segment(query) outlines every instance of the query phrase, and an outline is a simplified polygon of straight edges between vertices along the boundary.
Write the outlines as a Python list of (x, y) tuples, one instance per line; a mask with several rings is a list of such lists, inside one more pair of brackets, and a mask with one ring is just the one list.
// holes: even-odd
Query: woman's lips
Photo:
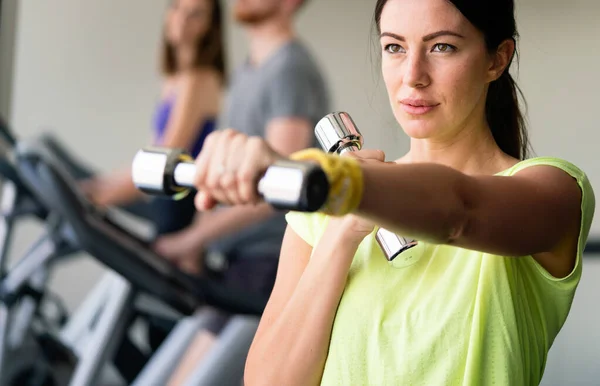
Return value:
[(428, 113), (435, 109), (440, 104), (434, 102), (421, 99), (402, 99), (400, 103), (404, 111), (412, 115), (423, 115)]

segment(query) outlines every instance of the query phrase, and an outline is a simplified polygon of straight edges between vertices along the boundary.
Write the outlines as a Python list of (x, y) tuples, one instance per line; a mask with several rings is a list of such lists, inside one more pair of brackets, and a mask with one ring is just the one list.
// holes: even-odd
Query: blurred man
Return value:
[[(249, 39), (249, 55), (233, 74), (224, 113), (220, 127), (231, 128), (244, 133), (264, 137), (280, 154), (287, 155), (315, 144), (314, 129), (316, 122), (329, 112), (329, 97), (326, 84), (317, 64), (307, 49), (297, 37), (293, 24), (294, 18), (307, 0), (236, 0), (233, 9), (235, 19), (242, 24)], [(194, 225), (184, 231), (163, 237), (157, 241), (156, 248), (160, 253), (177, 262), (182, 268), (197, 274), (204, 251), (215, 252), (225, 256), (228, 266), (223, 275), (225, 284), (269, 296), (274, 283), (281, 244), (286, 225), (283, 213), (278, 213), (265, 203), (254, 207), (223, 207), (210, 212), (200, 214)], [(174, 380), (189, 372), (204, 354), (226, 320), (225, 316), (207, 333), (200, 333), (182, 364)]]

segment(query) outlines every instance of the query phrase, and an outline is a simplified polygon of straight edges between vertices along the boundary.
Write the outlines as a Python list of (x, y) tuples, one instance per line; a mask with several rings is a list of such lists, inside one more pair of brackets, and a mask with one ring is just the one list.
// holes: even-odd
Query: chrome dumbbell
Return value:
[[(342, 154), (348, 151), (356, 151), (361, 149), (363, 145), (363, 137), (348, 113), (344, 112), (336, 112), (327, 115), (318, 122), (315, 128), (315, 134), (319, 143), (323, 150), (332, 153)], [(380, 228), (376, 234), (376, 239), (384, 254), (388, 261), (392, 261), (401, 253), (417, 245), (417, 241), (399, 236), (387, 230)]]
[[(277, 209), (310, 212), (319, 210), (326, 201), (329, 191), (329, 183), (327, 177), (321, 168), (314, 163), (285, 160), (280, 160), (269, 167), (257, 183), (257, 191), (265, 201)], [(192, 159), (181, 149), (161, 148), (144, 148), (138, 151), (133, 160), (132, 167), (133, 182), (138, 189), (148, 194), (168, 196), (179, 199), (188, 194), (194, 187), (194, 180), (196, 172), (196, 167)]]

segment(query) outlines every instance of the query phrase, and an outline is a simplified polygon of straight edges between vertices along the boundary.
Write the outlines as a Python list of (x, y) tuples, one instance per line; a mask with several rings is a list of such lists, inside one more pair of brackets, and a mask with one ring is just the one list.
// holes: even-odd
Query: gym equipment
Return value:
[[(329, 190), (329, 183), (327, 177), (321, 168), (314, 163), (283, 160), (279, 160), (269, 167), (258, 183), (258, 191), (265, 201), (278, 209), (304, 211), (310, 212), (318, 210), (326, 201)], [(159, 148), (148, 148), (137, 151), (132, 164), (133, 183), (141, 190), (149, 194), (158, 194), (172, 196), (176, 199), (186, 194), (194, 188), (195, 164), (181, 149)]]
[[(91, 331), (83, 344), (73, 350), (79, 359), (71, 380), (70, 385), (92, 385), (102, 381), (100, 375), (108, 360), (113, 357), (119, 342), (123, 340), (135, 309), (135, 302), (144, 294), (161, 301), (163, 305), (178, 315), (192, 315), (194, 311), (208, 305), (229, 312), (240, 315), (238, 326), (234, 325), (232, 334), (240, 338), (229, 342), (241, 342), (243, 353), (248, 340), (249, 325), (257, 324), (256, 316), (261, 314), (266, 304), (267, 298), (231, 288), (226, 288), (213, 280), (188, 276), (163, 258), (155, 254), (149, 245), (115, 223), (101, 210), (92, 205), (76, 188), (76, 183), (43, 143), (33, 141), (29, 143), (19, 142), (16, 151), (16, 163), (25, 183), (34, 193), (38, 199), (60, 219), (69, 242), (90, 254), (114, 272), (103, 280), (102, 286), (84, 304), (82, 312), (71, 319), (61, 336), (61, 341), (70, 347), (81, 333)], [(163, 353), (183, 353), (185, 349), (172, 336), (175, 330), (158, 350)], [(223, 361), (229, 360), (228, 350), (213, 353)], [(151, 373), (151, 368), (145, 367), (140, 376)], [(234, 376), (241, 382), (241, 373)], [(210, 384), (201, 380), (201, 384)]]
[[(0, 224), (0, 385), (27, 384), (35, 380), (66, 379), (74, 365), (73, 352), (56, 338), (58, 331), (67, 323), (69, 316), (60, 299), (49, 291), (47, 284), (50, 273), (58, 264), (73, 256), (79, 249), (68, 241), (64, 234), (65, 228), (56, 215), (42, 203), (25, 183), (12, 158), (18, 140), (8, 127), (5, 121), (0, 116), (0, 138), (7, 149), (5, 156), (0, 158), (0, 173), (3, 177)], [(45, 225), (45, 230), (30, 250), (25, 253), (9, 271), (7, 263), (14, 226), (19, 220), (33, 218)], [(93, 172), (72, 157), (59, 141), (49, 134), (44, 132), (38, 140), (46, 146), (76, 179), (92, 177)], [(126, 339), (119, 348), (120, 372), (127, 376), (129, 366), (124, 366), (121, 356), (127, 356), (129, 362), (132, 357), (141, 356)], [(48, 315), (49, 304), (54, 307), (55, 317)]]
[[(327, 115), (318, 122), (315, 128), (315, 134), (322, 149), (330, 153), (342, 154), (349, 151), (357, 151), (361, 149), (363, 145), (363, 137), (349, 114), (345, 112), (335, 112)], [(376, 234), (376, 240), (388, 261), (392, 261), (401, 253), (418, 245), (418, 241), (399, 236), (385, 229), (379, 228)]]
[[(0, 157), (0, 173), (3, 177), (2, 186), (0, 226), (0, 385), (9, 384), (26, 384), (26, 380), (35, 378), (48, 380), (56, 370), (69, 362), (71, 358), (68, 351), (44, 332), (44, 329), (58, 328), (64, 324), (68, 316), (66, 309), (60, 300), (50, 294), (46, 287), (49, 274), (50, 261), (55, 262), (71, 255), (75, 251), (61, 240), (61, 229), (55, 218), (37, 201), (32, 193), (24, 183), (11, 161), (5, 157)], [(33, 217), (46, 225), (46, 230), (26, 253), (9, 271), (8, 266), (8, 258), (15, 225), (20, 220)], [(10, 151), (17, 141), (0, 116), (0, 136)], [(45, 310), (50, 302), (55, 306), (58, 315), (52, 321)], [(38, 360), (42, 357), (48, 358), (44, 363)]]
[[(230, 385), (235, 386), (243, 384), (243, 374), (247, 355), (259, 324), (259, 318), (246, 315), (235, 315), (228, 321), (211, 350), (207, 354), (192, 374), (188, 376), (185, 386), (215, 385)], [(167, 339), (152, 358), (132, 386), (165, 385), (173, 374), (196, 332), (205, 329), (215, 315), (215, 310), (204, 307), (195, 315), (185, 318), (176, 326)]]

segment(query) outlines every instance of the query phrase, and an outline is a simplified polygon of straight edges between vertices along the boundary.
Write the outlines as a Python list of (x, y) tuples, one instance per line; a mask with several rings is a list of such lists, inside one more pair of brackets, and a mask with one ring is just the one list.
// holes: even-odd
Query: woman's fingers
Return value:
[[(257, 190), (257, 183), (263, 174), (279, 157), (261, 137), (250, 137), (231, 129), (210, 133), (207, 138), (202, 151), (196, 161), (196, 187), (199, 192), (195, 198), (195, 206), (200, 211), (210, 210), (219, 203), (230, 205), (257, 204), (261, 199)], [(344, 156), (352, 157), (362, 162), (385, 162), (385, 152), (375, 149), (365, 149), (355, 152), (346, 152)]]
[(342, 155), (355, 158), (359, 160), (374, 160), (384, 162), (385, 158), (385, 154), (382, 150), (374, 149), (362, 149), (362, 150), (351, 152), (347, 152)]
[(240, 197), (237, 178), (237, 172), (244, 161), (244, 151), (242, 151), (245, 147), (248, 137), (240, 133), (236, 133), (231, 139), (229, 145), (229, 149), (230, 149), (226, 155), (225, 170), (221, 176), (220, 182), (220, 186), (229, 204), (235, 205), (244, 203)]
[(234, 205), (257, 203), (260, 199), (256, 186), (260, 177), (265, 171), (278, 157), (263, 139), (259, 137), (249, 137), (244, 134), (229, 129), (213, 133), (208, 136), (202, 151), (196, 160), (196, 173), (195, 186), (199, 192), (194, 199), (197, 210), (209, 210), (218, 203)]
[(204, 191), (199, 191), (194, 198), (195, 207), (199, 211), (207, 211), (213, 209), (219, 202), (215, 199), (208, 193)]
[(260, 198), (258, 194), (257, 185), (260, 177), (266, 170), (276, 159), (276, 153), (269, 147), (265, 141), (258, 137), (250, 137), (246, 142), (244, 160), (237, 172), (237, 180), (239, 196), (244, 203), (255, 204), (259, 202)]
[(202, 211), (209, 210), (216, 206), (217, 202), (215, 198), (211, 196), (211, 191), (207, 185), (207, 181), (211, 172), (210, 166), (215, 164), (212, 159), (215, 155), (216, 148), (220, 140), (222, 134), (220, 131), (216, 131), (209, 134), (205, 140), (202, 150), (196, 159), (195, 163), (196, 167), (195, 182), (195, 186), (198, 191), (194, 199), (195, 205), (197, 210)]
[[(223, 175), (228, 172), (228, 159), (231, 151), (236, 151), (236, 149), (231, 148), (231, 141), (237, 133), (231, 129), (227, 129), (220, 132), (212, 150), (208, 165), (207, 164), (208, 170), (205, 182), (204, 190), (210, 193), (213, 198), (218, 201), (225, 204), (229, 204), (226, 193), (225, 193), (221, 184)], [(235, 165), (230, 165), (230, 167), (235, 168)]]
[(205, 185), (209, 170), (208, 168), (215, 145), (218, 142), (220, 133), (218, 132), (212, 132), (207, 136), (203, 145), (202, 150), (197, 157), (195, 161), (196, 168), (195, 179), (195, 185), (198, 190)]

